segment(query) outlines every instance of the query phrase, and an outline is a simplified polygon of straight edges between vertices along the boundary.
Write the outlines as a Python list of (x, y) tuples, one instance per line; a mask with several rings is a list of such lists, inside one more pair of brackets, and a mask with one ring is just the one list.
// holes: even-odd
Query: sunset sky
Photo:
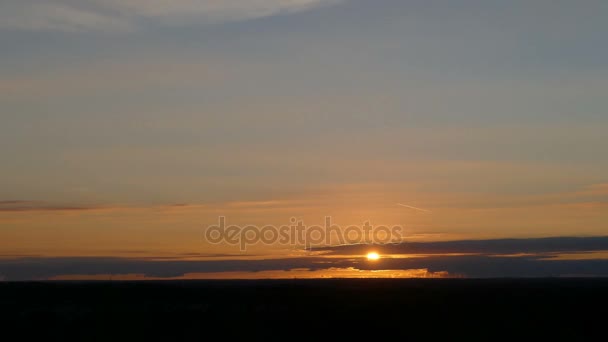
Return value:
[[(484, 0), (2, 0), (0, 8), (0, 280), (38, 279), (138, 278), (228, 278), (416, 276), (608, 275), (608, 192), (608, 2), (603, 0)], [(205, 228), (218, 222), (219, 215), (235, 225), (285, 225), (293, 218), (309, 224), (322, 224), (328, 215), (339, 226), (371, 224), (400, 225), (407, 231), (402, 244), (374, 248), (382, 257), (375, 261), (365, 260), (370, 246), (320, 246), (312, 251), (293, 245), (256, 245), (243, 252), (234, 246), (205, 242)]]

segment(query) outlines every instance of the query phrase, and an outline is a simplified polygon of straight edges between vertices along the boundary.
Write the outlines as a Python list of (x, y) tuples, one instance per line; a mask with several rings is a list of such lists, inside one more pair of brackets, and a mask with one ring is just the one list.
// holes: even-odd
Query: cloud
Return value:
[[(499, 254), (503, 255), (524, 253), (529, 254), (552, 253), (569, 253), (608, 250), (608, 237), (549, 237), (547, 238), (509, 239), (475, 240), (442, 241), (436, 242), (406, 242), (398, 244), (388, 244), (380, 247), (383, 254), (433, 254), (464, 253), (494, 255)], [(371, 246), (363, 245), (345, 245), (312, 249), (318, 251), (327, 251), (331, 254), (338, 255), (356, 255), (365, 254)]]
[(189, 273), (176, 277), (151, 277), (141, 273), (119, 274), (92, 274), (60, 275), (49, 278), (49, 280), (144, 280), (165, 280), (169, 279), (173, 280), (184, 279), (294, 279), (292, 278), (303, 279), (336, 278), (342, 279), (349, 278), (442, 278), (455, 277), (445, 272), (430, 272), (426, 269), (390, 270), (362, 270), (354, 267), (342, 268), (331, 267), (326, 269), (311, 270), (306, 268), (285, 270), (269, 270), (256, 272), (244, 271)]
[(0, 3), (0, 28), (23, 30), (42, 31), (118, 31), (134, 30), (145, 22), (159, 23), (165, 25), (205, 24), (253, 19), (282, 14), (299, 12), (322, 6), (332, 5), (344, 1), (340, 0), (213, 0), (85, 0), (78, 1), (68, 0), (7, 0)]
[[(586, 253), (590, 251), (608, 251), (608, 237), (566, 238), (461, 241), (375, 246), (383, 255), (394, 252), (426, 254), (419, 257), (403, 258), (385, 257), (376, 262), (367, 262), (363, 253), (369, 251), (370, 246), (334, 247), (334, 254), (311, 254), (304, 256), (256, 259), (219, 259), (193, 260), (187, 257), (180, 258), (76, 257), (39, 257), (19, 256), (0, 258), (0, 275), (7, 280), (62, 279), (78, 277), (82, 279), (92, 279), (101, 275), (139, 275), (146, 278), (224, 278), (236, 277), (247, 278), (336, 277), (463, 277), (482, 278), (505, 277), (556, 277), (568, 275), (591, 276), (608, 276), (608, 262), (607, 253)], [(456, 253), (478, 253), (456, 255), (446, 254), (445, 250)], [(522, 253), (518, 255), (500, 255), (507, 253)]]
[(191, 20), (200, 20), (213, 22), (243, 20), (264, 17), (284, 13), (292, 13), (306, 10), (320, 6), (330, 5), (341, 1), (339, 0), (225, 0), (220, 1), (214, 0), (176, 0), (172, 1), (158, 0), (106, 0), (102, 2), (120, 13), (128, 13), (135, 16), (150, 18), (155, 18), (166, 23), (181, 23)]
[(7, 200), (3, 200), (5, 201), (0, 201), (0, 212), (18, 212), (41, 211), (77, 211), (98, 209), (97, 207), (60, 205), (52, 204), (40, 201)]
[(431, 211), (429, 210), (416, 207), (400, 203), (397, 203), (397, 205), (411, 209), (418, 211), (426, 212), (430, 213)]
[(119, 15), (113, 15), (75, 6), (66, 1), (30, 1), (10, 0), (0, 4), (0, 28), (5, 28), (21, 30), (40, 31), (67, 31), (71, 32), (78, 31), (98, 30), (111, 31), (124, 31), (133, 29), (132, 23), (125, 18)]
[(37, 203), (33, 201), (14, 200), (1, 200), (0, 202), (0, 206), (17, 205), (27, 205)]

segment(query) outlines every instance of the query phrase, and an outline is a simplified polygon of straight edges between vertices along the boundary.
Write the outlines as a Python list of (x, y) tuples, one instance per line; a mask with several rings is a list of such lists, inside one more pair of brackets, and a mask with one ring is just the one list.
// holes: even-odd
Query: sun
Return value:
[(381, 257), (380, 256), (378, 253), (374, 252), (369, 252), (367, 255), (367, 259), (370, 260), (377, 260)]

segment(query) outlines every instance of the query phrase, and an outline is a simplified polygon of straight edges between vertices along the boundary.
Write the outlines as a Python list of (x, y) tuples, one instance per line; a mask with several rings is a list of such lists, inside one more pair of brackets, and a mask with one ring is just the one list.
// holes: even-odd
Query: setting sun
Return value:
[(367, 259), (370, 260), (378, 260), (380, 257), (381, 256), (377, 253), (375, 252), (371, 252), (367, 254)]

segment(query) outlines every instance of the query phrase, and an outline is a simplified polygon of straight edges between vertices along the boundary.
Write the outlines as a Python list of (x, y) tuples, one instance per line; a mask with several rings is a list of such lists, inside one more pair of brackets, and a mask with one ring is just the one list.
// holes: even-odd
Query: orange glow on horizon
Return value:
[(446, 271), (433, 272), (425, 268), (419, 269), (397, 269), (375, 270), (363, 270), (352, 267), (342, 268), (331, 267), (326, 269), (312, 270), (307, 268), (284, 270), (268, 270), (256, 272), (244, 271), (215, 272), (203, 273), (187, 273), (183, 275), (174, 277), (162, 277), (148, 276), (144, 274), (106, 274), (84, 275), (80, 274), (62, 275), (51, 277), (44, 280), (89, 280), (122, 281), (126, 280), (130, 281), (163, 280), (170, 280), (197, 279), (201, 280), (210, 279), (216, 280), (243, 279), (341, 279), (390, 278), (459, 278), (460, 276), (455, 274), (451, 274)]

